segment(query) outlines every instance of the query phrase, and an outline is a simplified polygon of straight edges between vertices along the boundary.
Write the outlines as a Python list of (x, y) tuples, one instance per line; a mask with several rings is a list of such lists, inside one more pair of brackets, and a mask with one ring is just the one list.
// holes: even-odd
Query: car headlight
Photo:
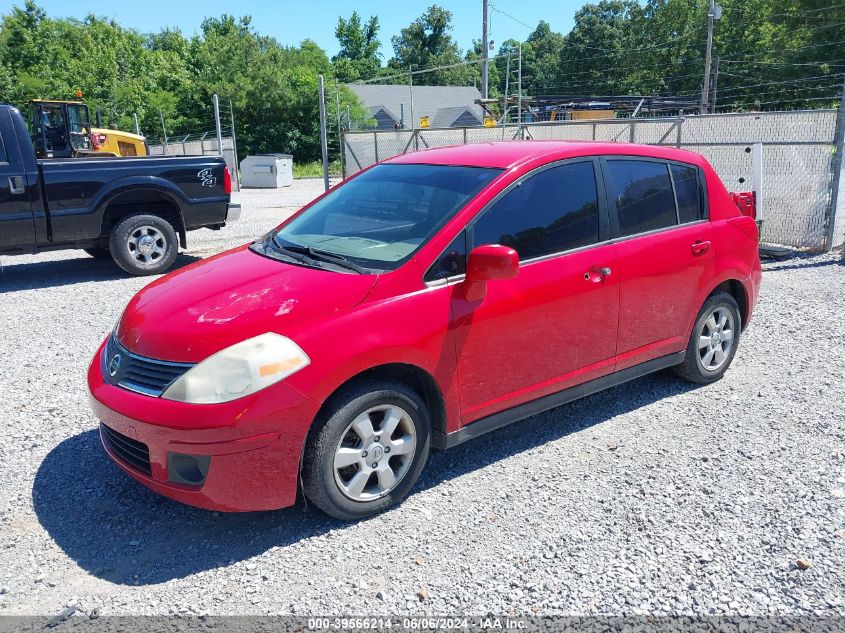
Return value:
[(298, 345), (288, 338), (274, 333), (266, 333), (238, 343), (216, 353), (190, 369), (167, 388), (162, 397), (166, 399), (197, 404), (226, 402), (252, 394), (287, 377), (309, 365), (311, 360)]

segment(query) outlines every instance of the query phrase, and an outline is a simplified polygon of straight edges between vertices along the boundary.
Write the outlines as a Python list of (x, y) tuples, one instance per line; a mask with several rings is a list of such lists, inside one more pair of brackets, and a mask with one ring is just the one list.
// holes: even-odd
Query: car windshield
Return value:
[(440, 228), (459, 210), (503, 170), (488, 168), (415, 164), (378, 165), (338, 187), (269, 237), (276, 247), (304, 252), (312, 256), (322, 254), (346, 261), (367, 269), (394, 270), (405, 262)]

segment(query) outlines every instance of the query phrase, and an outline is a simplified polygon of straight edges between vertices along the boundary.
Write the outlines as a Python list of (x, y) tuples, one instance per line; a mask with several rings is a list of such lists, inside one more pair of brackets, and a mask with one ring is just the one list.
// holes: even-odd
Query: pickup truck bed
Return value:
[(180, 245), (186, 247), (186, 231), (201, 228), (218, 229), (239, 216), (239, 206), (230, 204), (231, 178), (222, 158), (204, 156), (124, 158), (78, 158), (37, 160), (21, 114), (12, 106), (0, 105), (0, 254), (31, 253), (53, 249), (82, 248), (96, 257), (111, 257), (126, 271), (137, 275), (162, 273), (173, 264)]

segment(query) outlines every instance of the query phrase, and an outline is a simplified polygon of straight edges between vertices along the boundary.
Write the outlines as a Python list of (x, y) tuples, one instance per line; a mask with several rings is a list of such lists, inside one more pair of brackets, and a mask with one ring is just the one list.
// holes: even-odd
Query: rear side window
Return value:
[(669, 174), (669, 167), (666, 163), (631, 160), (607, 160), (609, 181), (617, 212), (620, 236), (628, 236), (676, 225), (677, 219), (674, 195)]
[(500, 244), (512, 247), (525, 260), (597, 243), (599, 232), (599, 210), (594, 165), (590, 161), (560, 165), (547, 169), (527, 178), (497, 201), (481, 216), (474, 226), (473, 244), (477, 245)]
[(678, 207), (678, 217), (681, 224), (698, 221), (704, 219), (702, 200), (702, 193), (697, 168), (690, 166), (673, 164), (670, 166), (674, 184)]
[(5, 148), (3, 142), (2, 137), (0, 137), (0, 163), (6, 163), (9, 161), (8, 160)]

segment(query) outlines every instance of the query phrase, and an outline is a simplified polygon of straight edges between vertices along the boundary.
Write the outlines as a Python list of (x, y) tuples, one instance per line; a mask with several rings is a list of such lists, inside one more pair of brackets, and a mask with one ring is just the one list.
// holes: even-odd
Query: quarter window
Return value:
[(691, 166), (672, 164), (671, 168), (678, 207), (679, 222), (683, 224), (704, 219), (702, 204), (701, 188), (698, 176), (698, 169)]
[(465, 274), (466, 270), (466, 231), (462, 231), (442, 254), (438, 258), (425, 275), (424, 281), (429, 282), (440, 279), (444, 279), (455, 276)]
[(515, 249), (523, 261), (529, 259), (597, 243), (599, 232), (599, 209), (594, 166), (591, 161), (558, 165), (529, 177), (507, 193), (490, 207), (474, 225), (473, 244), (478, 245), (499, 243)]
[(627, 236), (672, 226), (677, 224), (676, 206), (667, 163), (631, 160), (608, 160), (607, 164), (610, 185), (616, 208), (619, 226), (620, 236)]

